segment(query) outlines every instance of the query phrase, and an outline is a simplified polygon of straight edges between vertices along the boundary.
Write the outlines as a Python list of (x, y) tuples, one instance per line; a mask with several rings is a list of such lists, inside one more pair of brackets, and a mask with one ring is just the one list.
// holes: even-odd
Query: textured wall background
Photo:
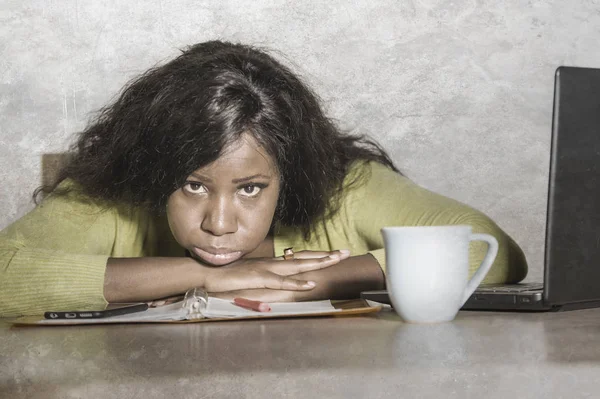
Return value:
[(320, 94), (329, 113), (345, 128), (374, 135), (390, 152), (405, 174), (425, 187), (467, 203), (488, 213), (523, 246), (531, 266), (529, 280), (541, 279), (554, 69), (559, 65), (600, 67), (600, 0), (559, 1), (439, 0), (215, 1), (106, 1), (64, 0), (60, 1), (4, 0), (0, 2), (0, 177), (2, 181), (0, 225), (1, 229), (34, 207), (29, 197), (40, 181), (41, 154), (65, 151), (74, 133), (82, 129), (92, 112), (110, 100), (126, 81), (154, 64), (177, 54), (177, 49), (191, 43), (217, 38), (267, 46), (280, 51)]

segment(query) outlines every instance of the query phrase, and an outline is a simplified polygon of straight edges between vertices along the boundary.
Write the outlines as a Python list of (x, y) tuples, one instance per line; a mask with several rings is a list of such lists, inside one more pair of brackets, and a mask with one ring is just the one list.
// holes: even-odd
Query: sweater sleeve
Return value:
[[(354, 227), (372, 250), (370, 252), (378, 261), (385, 272), (385, 255), (381, 227), (389, 226), (471, 225), (474, 233), (486, 233), (495, 237), (499, 244), (498, 254), (483, 283), (514, 283), (522, 280), (527, 275), (527, 263), (523, 252), (514, 240), (503, 231), (498, 225), (482, 212), (450, 198), (434, 193), (419, 186), (403, 176), (380, 164), (371, 163), (359, 189), (355, 190), (350, 202), (350, 207), (355, 223)], [(470, 276), (474, 273), (481, 263), (487, 251), (487, 243), (474, 240), (470, 245), (469, 268)]]
[(63, 195), (51, 195), (29, 213), (0, 232), (0, 317), (40, 314), (48, 310), (102, 309), (106, 304), (103, 294), (104, 276), (107, 259), (111, 254), (115, 241), (118, 212), (109, 208), (104, 208), (78, 195), (71, 193)]

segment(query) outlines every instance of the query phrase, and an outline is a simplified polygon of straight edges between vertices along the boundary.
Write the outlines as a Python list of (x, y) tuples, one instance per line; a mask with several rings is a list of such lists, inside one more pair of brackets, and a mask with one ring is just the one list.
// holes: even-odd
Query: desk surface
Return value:
[(320, 398), (526, 398), (577, 398), (600, 397), (600, 309), (558, 313), (521, 314), (511, 313), (460, 312), (455, 322), (432, 325), (404, 324), (391, 310), (363, 317), (291, 319), (206, 323), (179, 325), (129, 325), (66, 327), (15, 327), (0, 318), (0, 397), (21, 398), (138, 398), (155, 397), (188, 398), (277, 398), (281, 397)]

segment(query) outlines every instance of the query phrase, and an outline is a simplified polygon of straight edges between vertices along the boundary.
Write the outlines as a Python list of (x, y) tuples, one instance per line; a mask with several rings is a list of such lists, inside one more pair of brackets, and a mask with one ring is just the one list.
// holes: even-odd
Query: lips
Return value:
[(214, 248), (210, 248), (205, 250), (197, 247), (193, 247), (192, 252), (199, 258), (207, 263), (217, 266), (225, 265), (233, 262), (239, 259), (243, 256), (243, 251), (235, 251), (230, 249)]

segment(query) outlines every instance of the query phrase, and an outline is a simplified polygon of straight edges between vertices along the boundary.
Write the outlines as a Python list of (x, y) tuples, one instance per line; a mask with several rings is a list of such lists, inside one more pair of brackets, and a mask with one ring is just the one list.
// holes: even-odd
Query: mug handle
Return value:
[(488, 234), (478, 234), (470, 234), (470, 241), (484, 241), (488, 243), (488, 250), (481, 264), (469, 281), (464, 292), (461, 304), (461, 308), (479, 285), (490, 269), (497, 255), (498, 249), (498, 243), (495, 237)]

